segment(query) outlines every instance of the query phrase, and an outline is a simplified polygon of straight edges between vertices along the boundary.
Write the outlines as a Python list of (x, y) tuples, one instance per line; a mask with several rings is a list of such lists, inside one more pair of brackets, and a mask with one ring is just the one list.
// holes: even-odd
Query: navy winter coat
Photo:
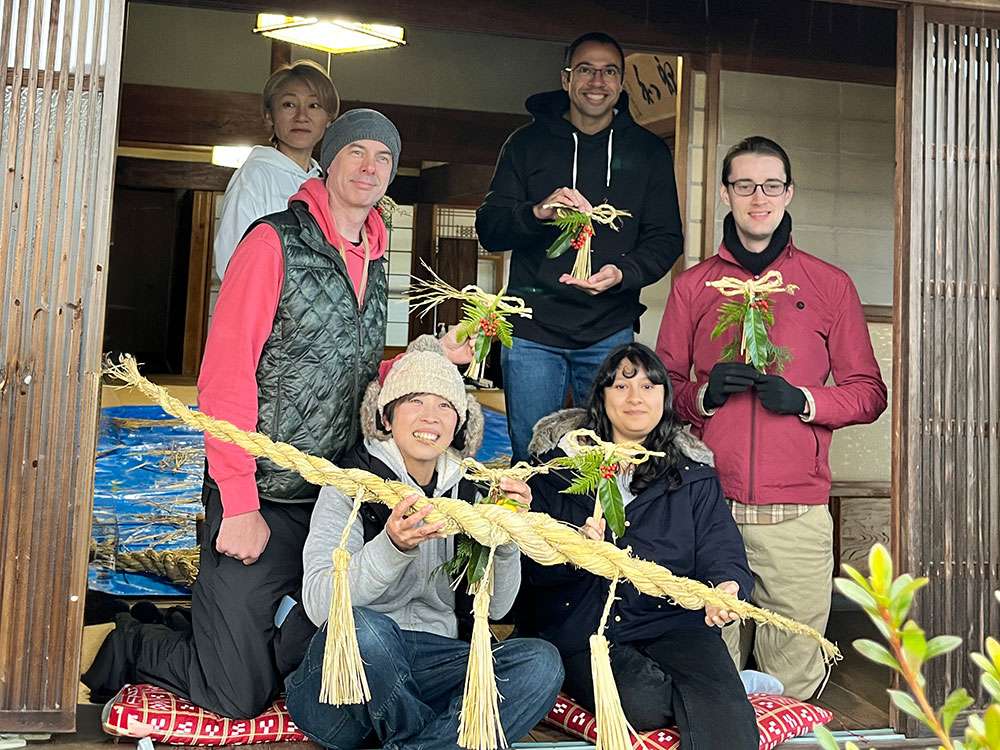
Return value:
[[(738, 582), (740, 599), (748, 599), (754, 585), (742, 539), (726, 502), (715, 469), (704, 464), (686, 460), (679, 466), (681, 485), (669, 490), (667, 476), (662, 476), (626, 505), (626, 534), (615, 543), (620, 547), (631, 547), (634, 556), (660, 564), (676, 574), (714, 585), (729, 580)], [(565, 654), (587, 649), (589, 636), (596, 631), (609, 589), (609, 581), (569, 565), (541, 566), (523, 555), (522, 589), (517, 607), (519, 633), (544, 637)], [(704, 622), (704, 610), (689, 611), (662, 599), (642, 594), (628, 582), (620, 582), (606, 632), (611, 643), (628, 643), (652, 640), (670, 630), (708, 627)], [(566, 472), (537, 476), (530, 481), (533, 494), (532, 509), (580, 527), (593, 512), (594, 500), (589, 496), (562, 493), (570, 481)], [(557, 448), (540, 457), (547, 460), (564, 454)], [(606, 540), (613, 541), (608, 530)]]

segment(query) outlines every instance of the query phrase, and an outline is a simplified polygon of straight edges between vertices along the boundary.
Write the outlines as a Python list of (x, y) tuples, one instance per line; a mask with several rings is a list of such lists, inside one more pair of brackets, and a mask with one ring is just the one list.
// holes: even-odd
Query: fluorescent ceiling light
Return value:
[(272, 14), (258, 14), (254, 33), (306, 47), (334, 54), (389, 48), (405, 44), (403, 27), (363, 23), (342, 19), (321, 19), (313, 17), (288, 16)]
[(211, 162), (213, 165), (238, 169), (246, 161), (253, 146), (213, 146), (212, 151)]

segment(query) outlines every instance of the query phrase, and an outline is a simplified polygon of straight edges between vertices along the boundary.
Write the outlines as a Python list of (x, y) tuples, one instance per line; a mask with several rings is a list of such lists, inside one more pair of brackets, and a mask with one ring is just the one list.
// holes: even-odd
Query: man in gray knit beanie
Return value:
[(320, 164), (323, 169), (329, 171), (330, 165), (343, 148), (349, 145), (364, 141), (373, 141), (383, 144), (391, 156), (392, 167), (389, 181), (393, 179), (397, 172), (401, 148), (401, 142), (399, 132), (393, 123), (381, 113), (371, 109), (354, 109), (343, 114), (327, 128), (322, 142)]

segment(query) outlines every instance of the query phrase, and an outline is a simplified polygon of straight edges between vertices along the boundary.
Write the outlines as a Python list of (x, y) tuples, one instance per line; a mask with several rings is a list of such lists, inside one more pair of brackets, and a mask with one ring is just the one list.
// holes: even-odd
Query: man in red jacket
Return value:
[[(791, 239), (791, 216), (785, 211), (794, 194), (790, 161), (784, 150), (771, 140), (754, 135), (733, 147), (724, 158), (720, 196), (731, 211), (724, 221), (724, 238), (717, 254), (679, 275), (672, 289), (658, 333), (657, 352), (668, 369), (675, 392), (674, 409), (713, 450), (720, 479), (743, 537), (755, 582), (753, 602), (825, 631), (830, 608), (832, 573), (832, 521), (827, 507), (831, 481), (828, 453), (833, 429), (875, 421), (886, 408), (886, 388), (875, 359), (861, 303), (853, 283), (844, 271), (796, 248)], [(727, 276), (742, 280), (758, 278), (771, 269), (781, 273), (785, 283), (799, 286), (795, 294), (773, 294), (769, 301), (775, 320), (769, 336), (776, 346), (786, 347), (792, 357), (780, 374), (762, 374), (746, 363), (719, 361), (728, 337), (710, 339), (724, 296), (705, 284)], [(824, 680), (824, 667), (817, 644), (806, 638), (768, 629), (757, 632), (753, 651), (758, 668), (781, 679), (788, 694), (805, 699), (813, 695)], [(738, 666), (742, 666), (752, 634), (735, 627), (723, 631)]]

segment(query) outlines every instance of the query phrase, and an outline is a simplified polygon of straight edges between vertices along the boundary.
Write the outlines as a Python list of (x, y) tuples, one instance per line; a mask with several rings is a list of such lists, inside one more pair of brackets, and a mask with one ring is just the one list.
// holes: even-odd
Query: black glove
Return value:
[(800, 415), (804, 413), (806, 406), (806, 397), (802, 390), (790, 384), (782, 376), (774, 375), (758, 374), (756, 384), (757, 394), (763, 406), (770, 411), (778, 414), (791, 415)]
[(745, 392), (755, 383), (758, 375), (757, 371), (749, 365), (741, 362), (721, 362), (715, 364), (709, 375), (708, 386), (703, 399), (703, 406), (707, 409), (716, 409), (723, 405), (731, 394)]

